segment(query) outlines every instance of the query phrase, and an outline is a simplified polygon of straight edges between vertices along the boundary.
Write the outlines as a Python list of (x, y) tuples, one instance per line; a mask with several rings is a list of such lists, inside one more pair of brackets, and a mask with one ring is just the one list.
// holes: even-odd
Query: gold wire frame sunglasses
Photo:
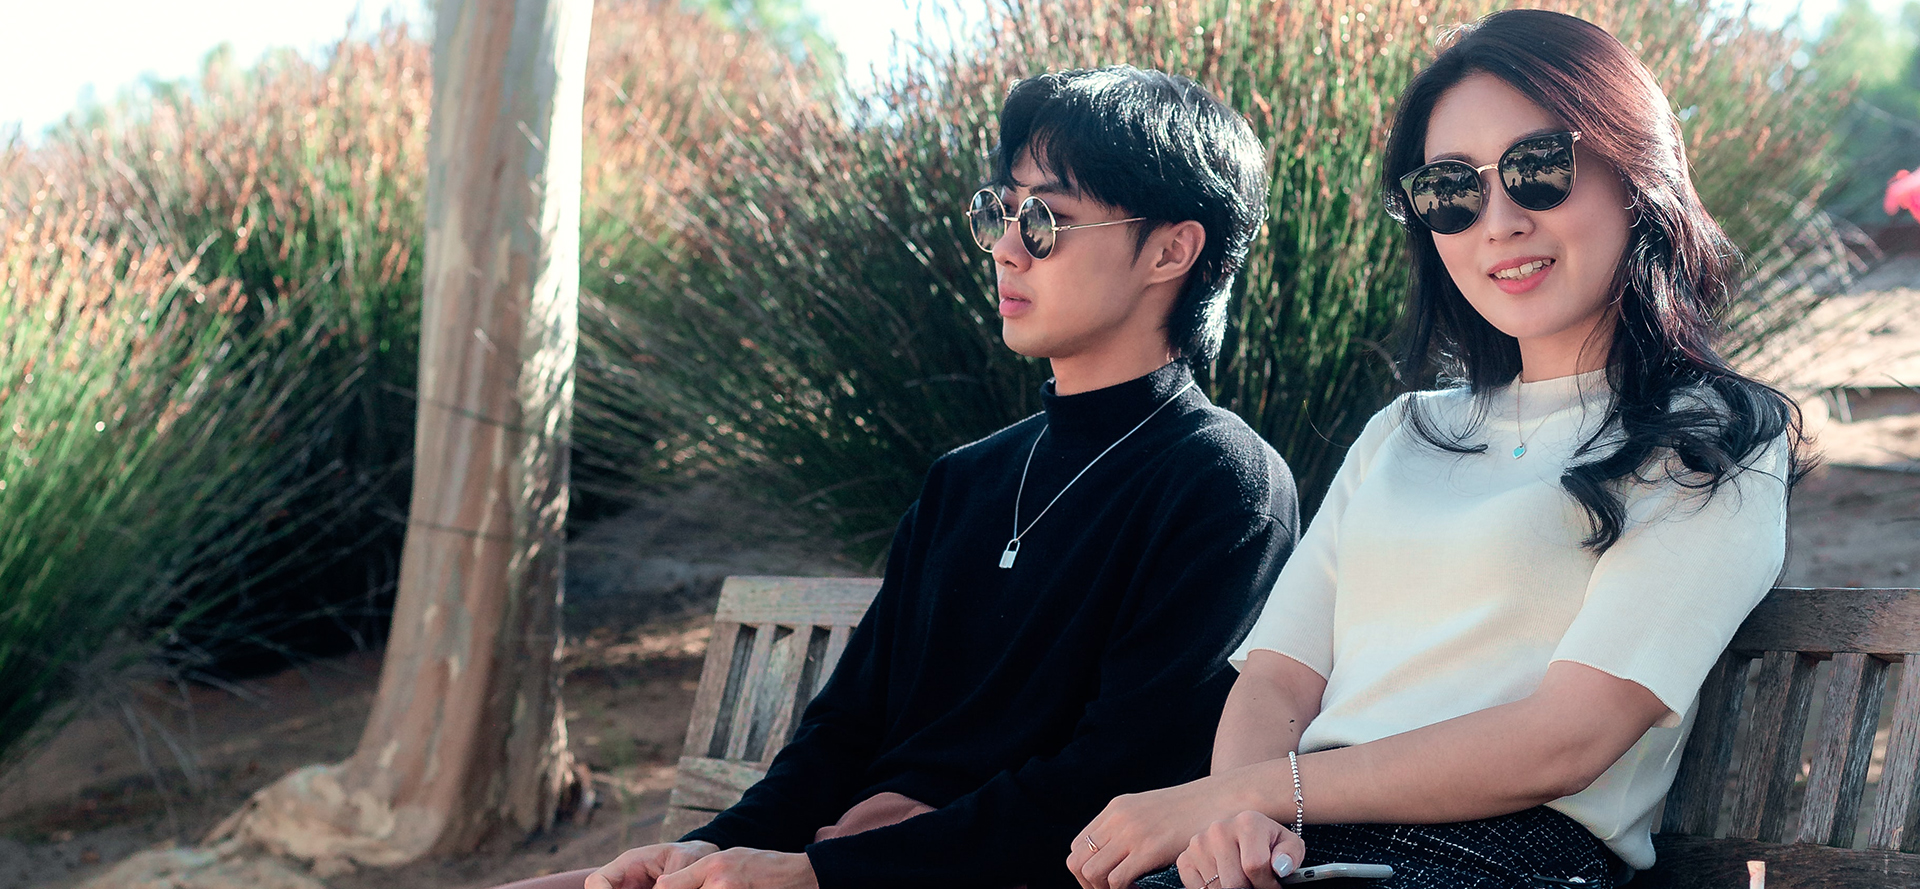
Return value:
[(993, 189), (981, 189), (973, 195), (966, 215), (970, 231), (977, 246), (990, 253), (994, 245), (1004, 235), (1008, 222), (1019, 225), (1021, 243), (1034, 260), (1044, 260), (1053, 252), (1059, 232), (1145, 221), (1147, 216), (1093, 223), (1058, 225), (1050, 208), (1039, 196), (1029, 196), (1021, 204), (1016, 214), (1008, 216), (1006, 204)]
[(1568, 199), (1576, 177), (1575, 146), (1582, 136), (1578, 131), (1563, 131), (1518, 140), (1504, 152), (1496, 163), (1478, 167), (1460, 160), (1444, 160), (1427, 164), (1404, 175), (1400, 180), (1412, 214), (1436, 234), (1449, 235), (1465, 231), (1476, 222), (1485, 205), (1487, 195), (1481, 175), (1497, 168), (1502, 188), (1516, 205), (1536, 213), (1552, 209)]

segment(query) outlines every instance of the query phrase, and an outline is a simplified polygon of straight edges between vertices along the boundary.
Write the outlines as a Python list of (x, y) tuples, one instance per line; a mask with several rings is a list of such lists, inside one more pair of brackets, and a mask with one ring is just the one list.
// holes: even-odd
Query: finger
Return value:
[(1201, 889), (1202, 885), (1207, 879), (1208, 875), (1202, 874), (1191, 851), (1183, 851), (1175, 863), (1182, 885), (1186, 889)]
[(1241, 856), (1238, 842), (1233, 839), (1226, 842), (1214, 845), (1210, 850), (1212, 856), (1211, 865), (1218, 879), (1210, 889), (1247, 889), (1251, 884), (1241, 865)]
[(699, 889), (705, 882), (708, 871), (713, 870), (717, 865), (710, 863), (717, 860), (718, 856), (709, 856), (686, 866), (665, 874), (655, 880), (653, 889)]
[(1239, 859), (1237, 866), (1249, 885), (1257, 889), (1280, 889), (1273, 865), (1273, 849), (1280, 835), (1278, 826), (1270, 822), (1260, 823), (1243, 823), (1238, 826), (1238, 845)]
[(1096, 843), (1098, 851), (1089, 851), (1086, 842), (1082, 840), (1084, 856), (1074, 872), (1085, 889), (1120, 889), (1128, 884), (1114, 879), (1114, 871), (1126, 857), (1126, 851), (1121, 842), (1113, 841), (1103, 845)]
[(1272, 851), (1274, 870), (1283, 878), (1302, 864), (1306, 855), (1306, 845), (1302, 838), (1289, 829), (1282, 827), (1279, 839)]
[(643, 867), (642, 863), (648, 852), (646, 847), (627, 850), (586, 878), (585, 889), (629, 889), (629, 887), (645, 887), (644, 883), (637, 884), (625, 877), (629, 870), (639, 870)]

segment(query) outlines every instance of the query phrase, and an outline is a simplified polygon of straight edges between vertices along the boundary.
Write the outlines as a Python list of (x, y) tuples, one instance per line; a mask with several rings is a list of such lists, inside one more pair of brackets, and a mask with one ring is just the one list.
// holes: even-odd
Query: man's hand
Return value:
[(627, 850), (613, 861), (587, 877), (584, 889), (654, 889), (662, 876), (679, 871), (720, 850), (712, 843), (694, 841), (658, 844)]
[(868, 798), (847, 811), (836, 824), (821, 828), (816, 832), (815, 841), (847, 836), (901, 822), (924, 813), (935, 811), (933, 807), (901, 794), (892, 792), (884, 792)]
[(1231, 783), (1214, 776), (1165, 789), (1116, 797), (1074, 840), (1066, 865), (1084, 889), (1123, 889), (1140, 877), (1175, 862), (1191, 841), (1215, 822), (1230, 820), (1246, 808), (1233, 794)]
[(654, 883), (655, 889), (818, 889), (818, 883), (807, 855), (800, 853), (783, 853), (744, 848), (734, 848), (704, 856), (688, 867), (671, 872)]

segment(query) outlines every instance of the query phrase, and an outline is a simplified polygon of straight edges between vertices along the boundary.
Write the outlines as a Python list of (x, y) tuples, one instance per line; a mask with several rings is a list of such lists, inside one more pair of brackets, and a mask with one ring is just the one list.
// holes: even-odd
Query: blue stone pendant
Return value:
[(1514, 459), (1519, 459), (1525, 455), (1527, 448), (1523, 442), (1512, 451), (1512, 455)]

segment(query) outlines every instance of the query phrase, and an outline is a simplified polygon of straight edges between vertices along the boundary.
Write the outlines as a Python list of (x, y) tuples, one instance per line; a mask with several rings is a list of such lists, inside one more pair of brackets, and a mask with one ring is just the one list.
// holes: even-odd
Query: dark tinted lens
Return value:
[(1570, 134), (1555, 134), (1517, 142), (1502, 156), (1498, 168), (1504, 188), (1515, 204), (1529, 210), (1542, 211), (1556, 207), (1566, 199), (1573, 185), (1575, 175), (1573, 145)]
[(1471, 227), (1481, 211), (1483, 200), (1478, 173), (1467, 163), (1455, 161), (1443, 161), (1419, 169), (1407, 185), (1408, 196), (1414, 213), (1436, 234), (1456, 234)]
[(980, 248), (990, 252), (995, 244), (1005, 232), (1005, 206), (994, 192), (982, 189), (974, 195), (966, 215), (972, 237)]
[(1024, 246), (1035, 259), (1046, 259), (1054, 248), (1056, 235), (1055, 220), (1049, 207), (1039, 197), (1029, 197), (1022, 203), (1018, 216)]

